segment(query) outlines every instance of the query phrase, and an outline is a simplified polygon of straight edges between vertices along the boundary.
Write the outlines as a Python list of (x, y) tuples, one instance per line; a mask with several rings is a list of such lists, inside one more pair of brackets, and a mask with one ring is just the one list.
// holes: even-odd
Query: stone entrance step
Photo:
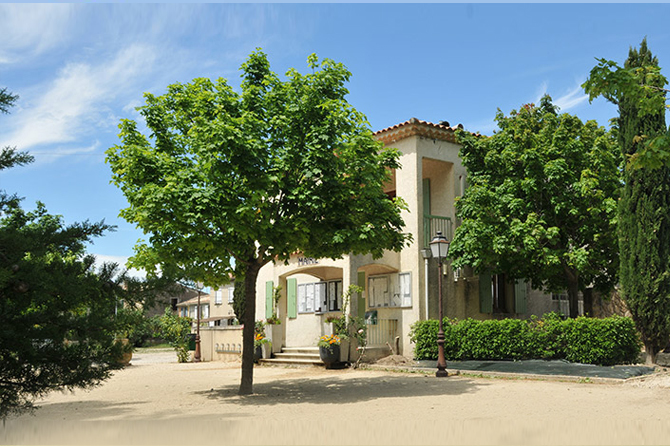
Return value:
[(264, 359), (260, 359), (259, 362), (263, 364), (310, 366), (324, 366), (325, 364), (321, 361), (318, 347), (287, 347), (282, 349), (282, 353), (276, 353), (274, 358)]

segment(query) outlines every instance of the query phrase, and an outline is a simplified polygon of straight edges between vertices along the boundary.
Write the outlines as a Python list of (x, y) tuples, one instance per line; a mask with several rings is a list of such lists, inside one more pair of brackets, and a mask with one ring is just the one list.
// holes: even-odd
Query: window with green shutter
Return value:
[(265, 302), (266, 300), (265, 317), (268, 318), (273, 317), (273, 288), (274, 286), (273, 281), (266, 281), (266, 295)]
[[(365, 316), (366, 306), (365, 299), (363, 293), (358, 294), (358, 316), (362, 318)], [(365, 290), (366, 286), (366, 273), (363, 271), (359, 271), (357, 274), (357, 285)]]
[(525, 314), (527, 310), (527, 281), (523, 280), (516, 280), (514, 289), (515, 299), (515, 313), (520, 314)]
[(293, 278), (289, 278), (286, 282), (287, 282), (287, 316), (290, 318), (297, 318), (297, 279)]

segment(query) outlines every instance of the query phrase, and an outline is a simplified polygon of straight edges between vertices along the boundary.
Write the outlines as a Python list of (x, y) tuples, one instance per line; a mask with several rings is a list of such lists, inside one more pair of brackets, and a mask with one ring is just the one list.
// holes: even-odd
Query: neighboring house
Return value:
[(175, 289), (169, 292), (163, 293), (156, 298), (156, 302), (151, 308), (147, 308), (145, 312), (147, 317), (160, 316), (164, 314), (166, 308), (170, 308), (173, 312), (177, 312), (177, 305), (181, 303), (189, 300), (197, 296), (197, 290), (191, 288), (183, 285), (176, 285)]
[[(203, 361), (239, 359), (242, 343), (242, 327), (237, 322), (232, 305), (233, 299), (234, 283), (200, 295), (200, 315), (201, 357)], [(196, 331), (196, 324), (198, 300), (197, 296), (177, 305), (179, 315), (191, 317), (194, 322), (192, 333)]]

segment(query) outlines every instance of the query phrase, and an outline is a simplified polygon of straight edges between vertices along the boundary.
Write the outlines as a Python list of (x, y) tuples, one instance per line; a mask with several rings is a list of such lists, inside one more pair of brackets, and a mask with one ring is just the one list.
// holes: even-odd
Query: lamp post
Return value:
[(195, 343), (195, 347), (194, 360), (195, 363), (201, 362), (201, 355), (200, 324), (201, 300), (200, 301), (202, 287), (198, 282), (196, 285), (198, 294), (197, 307), (196, 315), (197, 319)]
[(438, 262), (438, 297), (439, 319), (439, 329), (437, 338), (438, 350), (438, 356), (436, 377), (445, 377), (449, 375), (445, 368), (447, 367), (444, 351), (444, 347), (445, 337), (443, 325), (443, 313), (442, 290), (442, 271), (443, 259), (445, 259), (448, 253), (450, 242), (443, 236), (441, 231), (437, 231), (436, 236), (431, 240), (430, 245), (432, 256), (436, 258)]

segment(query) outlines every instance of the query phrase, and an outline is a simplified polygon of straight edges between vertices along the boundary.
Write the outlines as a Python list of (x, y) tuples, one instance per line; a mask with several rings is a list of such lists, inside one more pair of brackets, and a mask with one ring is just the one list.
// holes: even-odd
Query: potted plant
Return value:
[(281, 320), (279, 317), (278, 307), (281, 296), (280, 292), (282, 287), (273, 287), (272, 310), (272, 315), (266, 319), (265, 323), (269, 330), (268, 335), (271, 345), (270, 349), (272, 353), (279, 353), (283, 344), (283, 331), (281, 325)]
[(328, 335), (322, 336), (319, 340), (317, 344), (319, 348), (320, 359), (325, 363), (328, 369), (332, 364), (340, 361), (340, 346), (341, 340), (339, 336), (332, 334), (334, 335)]
[(258, 363), (258, 360), (262, 358), (266, 359), (272, 356), (270, 350), (272, 345), (270, 340), (266, 338), (265, 329), (265, 323), (262, 321), (256, 321), (255, 326), (254, 351), (254, 361)]

